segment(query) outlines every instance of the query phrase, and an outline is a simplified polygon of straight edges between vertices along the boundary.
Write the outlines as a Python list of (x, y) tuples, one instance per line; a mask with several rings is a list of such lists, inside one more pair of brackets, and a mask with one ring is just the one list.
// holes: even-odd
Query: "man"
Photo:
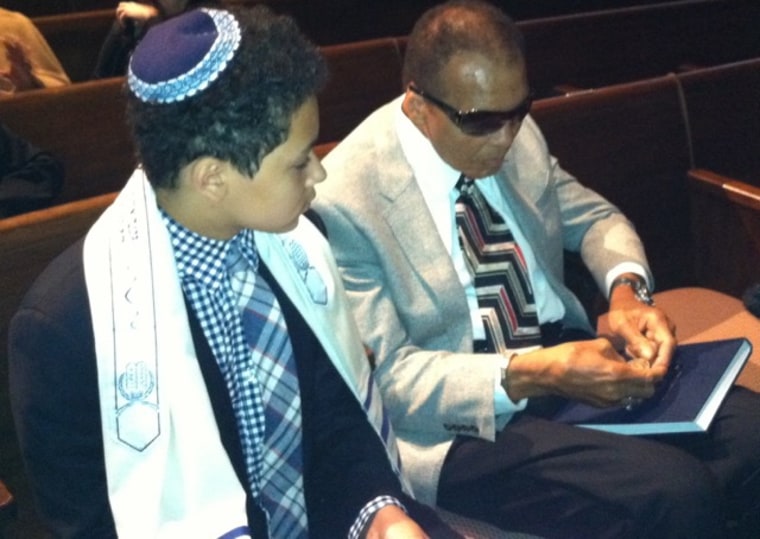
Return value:
[(56, 537), (429, 537), (458, 537), (402, 490), (397, 452), (353, 321), (325, 239), (311, 221), (301, 218), (326, 174), (311, 150), (319, 129), (316, 97), (325, 77), (324, 61), (290, 20), (259, 7), (248, 11), (196, 10), (152, 28), (133, 55), (128, 76), (128, 113), (142, 166), (81, 242), (58, 258), (35, 283), (10, 325), (11, 399), (22, 451), (44, 522)]
[[(665, 441), (616, 436), (547, 421), (558, 397), (576, 399), (600, 406), (630, 406), (651, 395), (668, 368), (675, 345), (672, 324), (648, 297), (652, 281), (640, 239), (621, 212), (559, 167), (530, 115), (530, 90), (519, 31), (506, 15), (489, 3), (465, 0), (444, 3), (426, 12), (416, 24), (407, 42), (402, 96), (374, 112), (323, 160), (331, 181), (319, 186), (315, 207), (323, 217), (364, 339), (376, 355), (376, 377), (397, 434), (405, 467), (420, 499), (500, 526), (553, 537), (715, 537), (723, 534), (724, 508), (733, 522), (757, 510), (760, 461), (758, 395), (737, 389), (730, 394), (708, 436)], [(625, 341), (630, 364), (605, 339), (597, 339), (578, 300), (562, 281), (562, 249), (580, 252), (601, 289), (609, 294), (611, 329)]]

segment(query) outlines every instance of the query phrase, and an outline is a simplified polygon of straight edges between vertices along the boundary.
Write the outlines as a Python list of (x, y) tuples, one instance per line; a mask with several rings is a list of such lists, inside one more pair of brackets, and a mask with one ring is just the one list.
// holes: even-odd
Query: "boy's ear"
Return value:
[(203, 157), (190, 164), (189, 177), (189, 181), (193, 189), (203, 196), (215, 202), (220, 201), (226, 195), (228, 186), (227, 183), (228, 178), (226, 173), (229, 166), (228, 164), (212, 157)]

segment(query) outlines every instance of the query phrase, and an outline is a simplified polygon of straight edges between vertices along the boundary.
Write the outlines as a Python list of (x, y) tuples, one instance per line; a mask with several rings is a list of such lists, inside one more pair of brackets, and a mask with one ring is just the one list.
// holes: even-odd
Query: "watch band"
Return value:
[(508, 388), (508, 369), (511, 362), (514, 357), (518, 355), (517, 353), (513, 352), (507, 356), (505, 356), (505, 361), (500, 368), (500, 382), (501, 386), (508, 395), (507, 386)]
[(622, 285), (630, 286), (634, 291), (636, 299), (642, 303), (643, 303), (652, 307), (655, 303), (652, 296), (643, 278), (639, 278), (635, 279), (627, 277), (617, 277), (612, 283), (610, 290), (610, 297), (616, 287)]

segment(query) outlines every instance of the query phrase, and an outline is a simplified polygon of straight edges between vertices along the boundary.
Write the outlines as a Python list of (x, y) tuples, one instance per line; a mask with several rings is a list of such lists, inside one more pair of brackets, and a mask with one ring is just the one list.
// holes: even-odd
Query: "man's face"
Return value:
[(294, 228), (300, 215), (307, 210), (315, 195), (315, 185), (325, 179), (326, 173), (312, 150), (319, 129), (318, 109), (316, 99), (312, 97), (294, 113), (288, 138), (263, 158), (258, 171), (252, 180), (234, 171), (231, 184), (232, 190), (228, 200), (230, 213), (239, 228), (250, 228), (274, 232), (284, 232)]
[[(523, 61), (510, 62), (498, 57), (487, 57), (479, 53), (463, 52), (452, 57), (442, 72), (443, 87), (439, 89), (420, 89), (439, 94), (434, 97), (461, 111), (477, 110), (486, 111), (506, 111), (514, 109), (523, 103), (530, 93)], [(476, 136), (463, 133), (439, 106), (408, 90), (405, 100), (404, 109), (415, 124), (431, 142), (439, 156), (451, 166), (473, 179), (493, 175), (500, 167), (521, 125), (521, 121), (509, 121), (500, 129), (489, 134)]]

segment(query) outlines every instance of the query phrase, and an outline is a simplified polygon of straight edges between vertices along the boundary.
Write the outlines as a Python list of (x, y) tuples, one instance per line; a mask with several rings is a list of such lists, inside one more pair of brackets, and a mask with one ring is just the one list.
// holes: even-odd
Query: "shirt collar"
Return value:
[(228, 240), (218, 240), (195, 233), (178, 222), (162, 209), (160, 209), (162, 218), (169, 233), (179, 276), (181, 280), (193, 280), (198, 281), (208, 288), (215, 288), (228, 277), (228, 270), (225, 263), (228, 251), (235, 245), (241, 251), (251, 267), (257, 271), (259, 258), (255, 247), (253, 231), (246, 228)]
[(396, 112), (396, 129), (401, 147), (416, 179), (423, 193), (429, 193), (434, 196), (447, 196), (454, 188), (461, 174), (442, 159), (437, 153), (429, 140), (413, 123), (406, 115), (401, 108), (402, 99)]

